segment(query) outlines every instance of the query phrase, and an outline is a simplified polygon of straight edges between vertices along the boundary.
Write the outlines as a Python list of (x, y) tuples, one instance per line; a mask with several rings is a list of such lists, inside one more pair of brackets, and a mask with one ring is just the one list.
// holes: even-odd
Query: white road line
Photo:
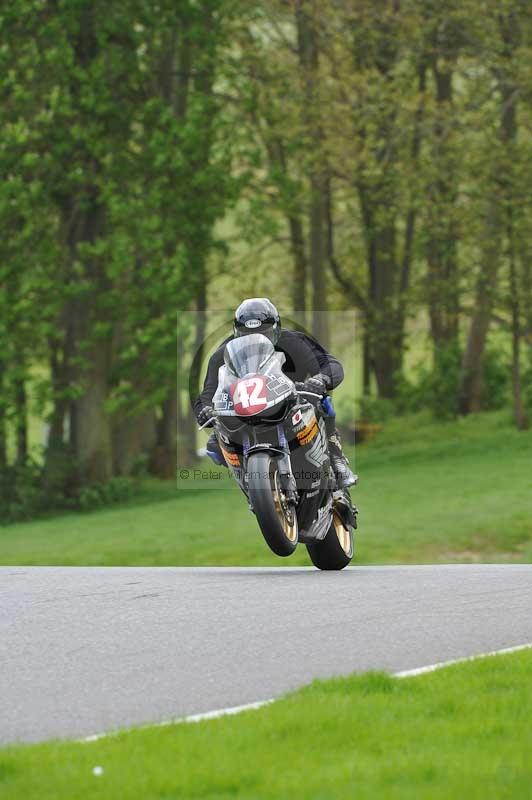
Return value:
[(255, 702), (234, 707), (227, 708), (188, 716), (182, 719), (182, 722), (191, 723), (199, 722), (205, 720), (218, 718), (222, 716), (238, 714), (244, 711), (253, 710), (263, 707), (274, 702), (274, 698)]
[(532, 642), (506, 648), (487, 652), (467, 657), (463, 657), (447, 661), (424, 666), (408, 670), (401, 671), (393, 674), (393, 677), (400, 678), (414, 677), (415, 676), (432, 672), (455, 664), (464, 663), (478, 659), (492, 656), (508, 654), (532, 648)]
[[(238, 706), (225, 708), (187, 716), (182, 718), (171, 719), (160, 722), (137, 727), (136, 730), (167, 726), (176, 724), (193, 723), (219, 718), (225, 716), (235, 715), (247, 711), (256, 710), (275, 702), (276, 698), (268, 699)], [(519, 645), (460, 658), (393, 673), (392, 677), (401, 679), (429, 673), (457, 664), (469, 662), (482, 658), (513, 653), (532, 648), (532, 642)], [(127, 731), (129, 729), (122, 729), (115, 731), (103, 732), (85, 737), (76, 741), (84, 743), (94, 742), (107, 737), (114, 736)]]
[[(272, 698), (261, 701), (257, 701), (247, 704), (190, 715), (185, 717), (166, 720), (156, 723), (151, 723), (137, 727), (137, 730), (187, 723), (195, 723), (207, 720), (219, 718), (225, 716), (235, 715), (245, 711), (258, 709), (274, 702), (276, 698)], [(91, 735), (76, 741), (83, 742), (92, 742), (106, 737), (118, 735), (129, 729), (119, 729), (119, 730), (100, 733)]]

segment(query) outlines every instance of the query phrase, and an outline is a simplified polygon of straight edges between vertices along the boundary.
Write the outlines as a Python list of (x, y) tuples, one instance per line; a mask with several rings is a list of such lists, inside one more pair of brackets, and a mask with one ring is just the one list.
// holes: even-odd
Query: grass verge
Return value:
[[(424, 416), (392, 420), (375, 440), (357, 449), (356, 465), (361, 481), (352, 494), (361, 511), (356, 563), (417, 563), (465, 561), (532, 561), (532, 432), (517, 432), (504, 411), (470, 417), (456, 422), (436, 424)], [(310, 563), (304, 547), (300, 547), (290, 559), (279, 559), (268, 550), (238, 488), (230, 480), (184, 480), (178, 489), (173, 485), (150, 485), (134, 503), (91, 513), (69, 514), (0, 528), (0, 564), (51, 565), (293, 565)]]
[[(52, 742), (41, 745), (12, 747), (0, 751), (0, 795), (11, 800), (115, 800), (190, 798), (324, 798), (430, 798), (515, 799), (531, 797), (532, 699), (532, 652), (526, 651), (510, 655), (491, 657), (456, 665), (431, 674), (399, 680), (380, 672), (316, 683), (258, 711), (196, 724), (132, 730), (91, 743)], [(93, 773), (95, 766), (102, 769), (100, 776)]]

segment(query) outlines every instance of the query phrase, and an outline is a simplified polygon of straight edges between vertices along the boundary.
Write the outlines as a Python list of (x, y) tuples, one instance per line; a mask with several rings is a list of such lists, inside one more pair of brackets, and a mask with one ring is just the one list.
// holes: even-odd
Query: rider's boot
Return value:
[(206, 446), (206, 451), (208, 456), (213, 460), (216, 465), (221, 466), (227, 466), (226, 462), (220, 447), (216, 434), (212, 432), (209, 437)]
[(330, 461), (337, 480), (337, 486), (341, 489), (346, 489), (356, 484), (358, 479), (351, 469), (347, 458), (343, 453), (339, 434), (336, 428), (334, 417), (325, 417), (325, 421), (329, 447)]
[(339, 488), (346, 489), (356, 484), (358, 479), (352, 471), (350, 467), (349, 461), (342, 450), (340, 441), (337, 431), (331, 436), (329, 436), (329, 450), (331, 463), (337, 479), (337, 484)]

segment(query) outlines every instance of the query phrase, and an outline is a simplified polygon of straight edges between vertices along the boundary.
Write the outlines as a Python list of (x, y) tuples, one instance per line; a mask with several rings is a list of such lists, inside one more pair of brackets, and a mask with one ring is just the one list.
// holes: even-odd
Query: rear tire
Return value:
[(354, 543), (353, 528), (346, 525), (337, 512), (333, 510), (333, 518), (328, 532), (324, 539), (307, 545), (309, 555), (314, 565), (321, 570), (341, 570), (349, 564), (354, 554)]
[(271, 457), (266, 451), (251, 454), (247, 466), (248, 475), (253, 475), (248, 484), (248, 495), (260, 528), (266, 542), (272, 551), (276, 554), (283, 557), (291, 555), (297, 546), (298, 538), (297, 519), (294, 508), (290, 509), (285, 503), (280, 484), (277, 459)]

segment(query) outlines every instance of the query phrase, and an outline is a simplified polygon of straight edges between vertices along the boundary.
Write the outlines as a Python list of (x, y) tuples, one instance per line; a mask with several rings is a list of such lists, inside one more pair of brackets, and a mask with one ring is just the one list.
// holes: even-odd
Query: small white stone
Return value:
[(102, 767), (100, 766), (95, 766), (92, 771), (93, 775), (96, 776), (100, 776), (102, 775), (104, 771)]

